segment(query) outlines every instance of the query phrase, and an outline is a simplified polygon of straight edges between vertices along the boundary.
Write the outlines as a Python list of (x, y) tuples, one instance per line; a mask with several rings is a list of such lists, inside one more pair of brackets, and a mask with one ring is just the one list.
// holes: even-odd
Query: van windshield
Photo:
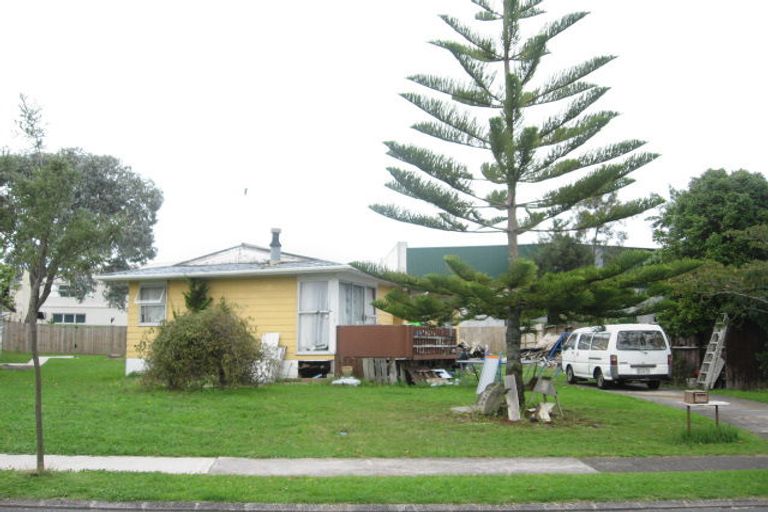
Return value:
[(655, 331), (619, 331), (617, 335), (617, 350), (664, 350), (667, 348), (665, 340), (661, 332)]

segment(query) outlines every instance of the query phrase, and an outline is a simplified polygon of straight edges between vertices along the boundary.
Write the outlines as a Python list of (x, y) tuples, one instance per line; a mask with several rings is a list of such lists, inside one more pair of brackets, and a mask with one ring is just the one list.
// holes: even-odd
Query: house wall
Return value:
[[(302, 360), (307, 361), (332, 361), (335, 354), (297, 354), (298, 316), (298, 277), (294, 276), (280, 277), (263, 277), (247, 279), (208, 279), (209, 296), (216, 301), (223, 297), (230, 305), (234, 306), (241, 317), (247, 318), (259, 335), (269, 332), (278, 332), (280, 336), (279, 344), (286, 348), (285, 358), (287, 362)], [(126, 373), (143, 370), (143, 366), (138, 349), (141, 340), (145, 337), (151, 340), (155, 335), (155, 327), (139, 325), (139, 307), (136, 303), (139, 286), (139, 282), (131, 282), (129, 287)], [(183, 313), (186, 309), (183, 295), (189, 288), (187, 280), (173, 280), (166, 283), (166, 320), (172, 319), (174, 312)], [(377, 323), (385, 325), (402, 323), (388, 313), (377, 310)], [(389, 291), (389, 287), (379, 286), (377, 290), (377, 296), (381, 297)], [(294, 373), (295, 364), (288, 364), (288, 373)]]
[[(64, 282), (57, 280), (53, 286), (51, 292), (46, 301), (40, 308), (40, 312), (44, 313), (45, 319), (40, 322), (51, 322), (54, 313), (73, 314), (84, 314), (86, 322), (78, 325), (101, 326), (127, 326), (127, 315), (125, 311), (110, 307), (103, 295), (106, 287), (99, 282), (93, 292), (85, 296), (82, 302), (72, 297), (60, 297), (59, 292), (59, 287)], [(25, 272), (22, 277), (19, 286), (14, 293), (14, 298), (16, 313), (11, 313), (10, 319), (16, 321), (24, 321), (29, 303), (30, 293), (28, 274)]]

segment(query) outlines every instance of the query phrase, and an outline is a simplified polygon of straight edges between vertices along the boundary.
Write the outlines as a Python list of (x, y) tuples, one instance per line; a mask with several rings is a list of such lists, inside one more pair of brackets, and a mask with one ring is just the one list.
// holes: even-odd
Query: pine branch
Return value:
[(432, 122), (421, 122), (410, 126), (415, 130), (427, 135), (449, 142), (475, 148), (488, 149), (488, 145), (483, 143), (461, 131), (445, 125)]
[(583, 93), (598, 86), (594, 84), (586, 82), (576, 82), (546, 94), (539, 95), (538, 91), (526, 92), (522, 93), (521, 101), (522, 107), (527, 107), (552, 103)]
[(521, 178), (521, 182), (532, 183), (537, 183), (562, 176), (570, 172), (608, 161), (633, 151), (644, 145), (646, 141), (634, 140), (629, 140), (585, 153), (577, 158), (562, 160), (556, 163), (549, 165), (537, 164)]
[(662, 204), (664, 200), (656, 194), (652, 194), (648, 197), (624, 202), (619, 202), (602, 211), (592, 213), (588, 216), (582, 216), (581, 221), (574, 225), (574, 229), (579, 231), (599, 227), (620, 220), (632, 217)]
[(449, 95), (454, 100), (466, 105), (476, 107), (499, 108), (501, 105), (497, 97), (493, 96), (489, 92), (474, 85), (463, 85), (452, 79), (429, 75), (414, 75), (407, 78), (418, 84), (439, 92)]
[(447, 214), (441, 213), (436, 216), (432, 216), (415, 213), (402, 209), (395, 205), (390, 205), (374, 204), (369, 207), (375, 212), (387, 217), (398, 221), (446, 231), (462, 232), (466, 232), (468, 227), (467, 225), (453, 219)]
[(473, 80), (477, 87), (486, 92), (489, 96), (500, 99), (501, 95), (493, 92), (491, 88), (495, 80), (495, 73), (487, 73), (487, 61), (476, 56), (466, 52), (466, 47), (454, 43), (443, 41), (433, 41), (432, 44), (449, 51), (452, 55), (459, 63), (468, 76)]
[(577, 139), (584, 135), (588, 135), (589, 138), (598, 132), (614, 118), (620, 115), (616, 112), (606, 111), (602, 111), (597, 113), (588, 115), (579, 120), (571, 126), (558, 128), (547, 135), (541, 138), (540, 147), (562, 143), (575, 138)]
[(492, 60), (500, 60), (501, 58), (492, 39), (483, 37), (469, 28), (454, 17), (446, 15), (440, 15), (439, 17), (455, 31), (471, 44), (474, 45), (475, 49)]
[(486, 0), (470, 0), (474, 3), (484, 9), (476, 14), (474, 18), (480, 21), (497, 21), (502, 19), (502, 14), (492, 8), (491, 4)]
[[(445, 140), (475, 147), (487, 147), (488, 143), (487, 136), (474, 118), (466, 112), (461, 112), (454, 107), (440, 100), (413, 93), (403, 93), (401, 96), (433, 117), (446, 126), (435, 125), (431, 123), (419, 123), (413, 127), (423, 132)], [(434, 135), (417, 127), (432, 127)]]
[(500, 62), (501, 58), (493, 54), (488, 53), (481, 49), (461, 44), (454, 41), (446, 40), (435, 40), (430, 42), (432, 44), (436, 46), (447, 50), (457, 57), (460, 55), (485, 63)]
[(466, 194), (474, 196), (471, 186), (472, 174), (468, 172), (466, 166), (450, 158), (434, 153), (429, 150), (411, 145), (404, 145), (390, 141), (384, 143), (389, 149), (387, 154), (392, 157), (416, 167), (431, 177), (439, 180), (453, 188)]
[(442, 210), (454, 216), (461, 217), (465, 217), (473, 208), (473, 204), (462, 200), (459, 195), (444, 188), (437, 184), (426, 181), (420, 178), (413, 172), (392, 167), (386, 168), (396, 181), (385, 184), (387, 187), (401, 194), (430, 203)]
[(544, 138), (551, 134), (555, 131), (562, 128), (567, 123), (571, 121), (577, 117), (604, 95), (609, 89), (606, 87), (595, 87), (572, 102), (567, 110), (561, 114), (550, 118), (543, 123), (539, 131), (539, 136)]
[(546, 12), (536, 7), (544, 0), (529, 0), (527, 1), (521, 2), (519, 6), (518, 19), (523, 19), (533, 17)]
[(540, 100), (540, 98), (546, 98), (558, 93), (562, 89), (574, 86), (576, 82), (600, 68), (617, 57), (613, 56), (599, 56), (584, 62), (558, 74), (552, 78), (540, 88), (530, 93), (532, 99), (530, 104), (538, 104), (556, 101), (552, 99)]

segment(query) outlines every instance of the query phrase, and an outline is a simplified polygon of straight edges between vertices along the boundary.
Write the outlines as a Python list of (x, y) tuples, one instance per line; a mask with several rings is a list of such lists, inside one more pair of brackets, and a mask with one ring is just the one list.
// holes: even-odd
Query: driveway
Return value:
[[(717, 396), (716, 393), (710, 392), (710, 398), (729, 402), (730, 406), (720, 407), (719, 416), (721, 421), (752, 432), (763, 438), (768, 440), (768, 404), (759, 402), (728, 397)], [(608, 390), (610, 392), (630, 396), (681, 409), (686, 409), (682, 403), (684, 392), (680, 390), (663, 389), (652, 391), (638, 385)], [(714, 419), (714, 408), (692, 408), (692, 412), (704, 415)]]

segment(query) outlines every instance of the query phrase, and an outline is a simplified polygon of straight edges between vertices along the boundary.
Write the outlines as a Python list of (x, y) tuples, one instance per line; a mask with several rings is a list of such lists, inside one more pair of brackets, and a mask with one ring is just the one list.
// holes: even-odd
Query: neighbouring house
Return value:
[(259, 334), (278, 333), (280, 345), (287, 350), (281, 369), (281, 376), (289, 378), (331, 373), (336, 349), (337, 325), (391, 324), (398, 323), (390, 314), (373, 309), (372, 300), (387, 292), (388, 284), (373, 278), (348, 265), (282, 252), (278, 229), (273, 229), (270, 248), (243, 244), (169, 266), (145, 268), (99, 276), (105, 282), (125, 282), (129, 283), (126, 374), (142, 370), (144, 366), (137, 348), (143, 337), (154, 335), (154, 327), (186, 310), (183, 294), (189, 290), (189, 278), (204, 279), (209, 287), (209, 296), (215, 300), (222, 298), (235, 307), (241, 316), (249, 319)]
[[(58, 324), (100, 326), (127, 326), (127, 312), (110, 306), (108, 302), (104, 297), (105, 285), (100, 283), (81, 301), (77, 299), (70, 286), (64, 281), (56, 280), (49, 295), (44, 304), (40, 307), (39, 322)], [(9, 314), (7, 320), (24, 322), (29, 302), (30, 291), (28, 278), (25, 272), (14, 295), (15, 311)]]

